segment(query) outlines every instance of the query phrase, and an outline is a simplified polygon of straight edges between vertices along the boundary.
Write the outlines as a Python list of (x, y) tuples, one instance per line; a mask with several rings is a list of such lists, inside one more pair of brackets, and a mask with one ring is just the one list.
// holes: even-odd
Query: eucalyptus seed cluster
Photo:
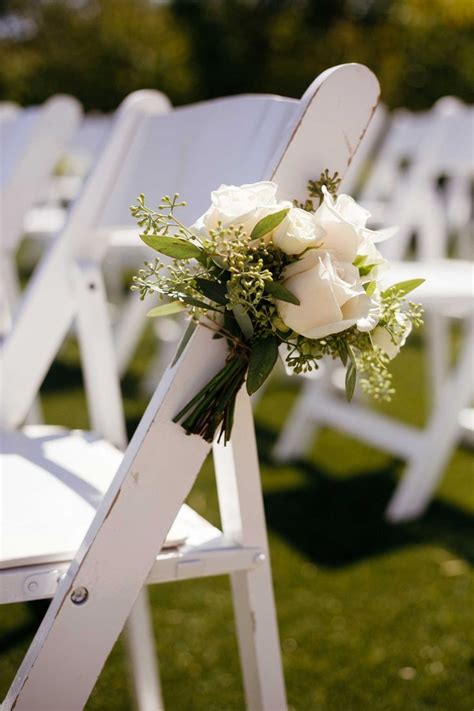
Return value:
[[(337, 171), (332, 175), (330, 175), (327, 169), (319, 175), (321, 177), (317, 180), (308, 180), (307, 189), (309, 197), (302, 203), (297, 200), (294, 200), (294, 205), (308, 212), (315, 212), (318, 206), (320, 205), (324, 198), (323, 187), (325, 187), (334, 199), (337, 197), (337, 193), (341, 180)], [(313, 199), (318, 199), (318, 204), (316, 207)]]
[(373, 399), (380, 402), (389, 402), (394, 394), (395, 390), (392, 385), (392, 375), (388, 369), (389, 359), (387, 355), (379, 349), (361, 351), (357, 357), (357, 370), (359, 377), (359, 382), (363, 391)]
[(130, 207), (131, 214), (136, 220), (138, 225), (142, 230), (144, 234), (163, 235), (168, 235), (171, 228), (184, 234), (189, 232), (174, 215), (175, 208), (185, 206), (186, 202), (180, 201), (180, 196), (176, 193), (172, 198), (167, 195), (162, 198), (157, 210), (150, 209), (145, 203), (145, 197), (142, 192), (137, 199), (137, 204)]

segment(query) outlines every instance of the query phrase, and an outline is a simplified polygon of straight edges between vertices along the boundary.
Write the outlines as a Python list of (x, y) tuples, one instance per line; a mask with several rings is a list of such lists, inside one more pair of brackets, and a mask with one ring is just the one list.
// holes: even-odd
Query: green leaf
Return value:
[(260, 220), (254, 227), (250, 236), (250, 240), (259, 239), (273, 230), (281, 223), (288, 213), (290, 208), (288, 208), (272, 214), (268, 215)]
[(180, 259), (196, 259), (200, 261), (207, 259), (205, 252), (197, 246), (186, 240), (176, 237), (161, 236), (142, 234), (139, 236), (145, 244), (160, 253), (173, 258)]
[(266, 338), (258, 340), (253, 344), (249, 360), (249, 364), (246, 385), (248, 394), (251, 395), (258, 390), (270, 374), (274, 366), (278, 356), (278, 341), (275, 337), (271, 336)]
[(364, 264), (365, 260), (366, 262), (367, 256), (365, 255), (357, 255), (354, 261), (353, 262), (353, 266), (358, 267), (359, 267)]
[(345, 341), (344, 340), (340, 340), (338, 346), (338, 348), (339, 356), (343, 365), (345, 366), (347, 365), (348, 355), (348, 347)]
[(219, 310), (211, 305), (205, 302), (190, 296), (186, 294), (177, 293), (178, 298), (185, 303), (189, 305), (194, 306), (208, 310)]
[(281, 283), (272, 281), (265, 283), (265, 292), (268, 293), (278, 299), (295, 305), (300, 305), (300, 300), (285, 287)]
[(358, 267), (360, 277), (363, 277), (369, 275), (370, 273), (377, 265), (376, 263), (371, 263), (373, 264), (365, 264), (361, 266)]
[(350, 402), (353, 396), (355, 388), (357, 375), (357, 370), (355, 365), (352, 359), (351, 359), (348, 366), (346, 371), (345, 384), (346, 397), (348, 402)]
[(244, 308), (241, 304), (238, 304), (234, 306), (233, 305), (232, 310), (236, 320), (242, 333), (246, 339), (252, 338), (254, 331), (251, 319), (250, 318)]
[(406, 295), (424, 283), (425, 279), (412, 279), (397, 283), (387, 288), (382, 294), (383, 297), (394, 296), (400, 298)]
[(372, 296), (374, 293), (377, 287), (377, 285), (376, 281), (372, 281), (365, 284), (364, 283), (364, 288), (368, 296)]
[(181, 311), (185, 309), (185, 305), (179, 301), (174, 301), (156, 307), (147, 312), (147, 317), (153, 318), (172, 315)]
[(178, 347), (175, 355), (171, 364), (171, 368), (175, 365), (181, 356), (184, 351), (186, 346), (194, 332), (197, 326), (197, 323), (191, 320), (182, 338)]
[(218, 282), (198, 277), (196, 280), (198, 290), (205, 296), (215, 302), (222, 305), (226, 305), (228, 301), (226, 297), (227, 289), (225, 285)]

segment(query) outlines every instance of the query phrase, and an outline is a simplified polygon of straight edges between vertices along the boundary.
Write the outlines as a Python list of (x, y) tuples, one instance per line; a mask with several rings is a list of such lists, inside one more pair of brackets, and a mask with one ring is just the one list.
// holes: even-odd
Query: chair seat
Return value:
[(409, 298), (420, 302), (427, 308), (432, 308), (446, 312), (450, 315), (468, 316), (472, 311), (474, 299), (474, 265), (468, 261), (453, 259), (441, 259), (428, 261), (391, 262), (390, 269), (383, 278), (387, 285), (402, 281), (418, 278), (425, 278), (425, 283), (418, 287)]
[[(109, 443), (88, 432), (68, 430), (60, 427), (42, 426), (28, 426), (21, 432), (0, 432), (0, 510), (1, 514), (0, 569), (72, 560), (94, 516), (96, 510), (112, 480), (122, 459), (122, 453)], [(174, 547), (184, 543), (190, 534), (199, 524), (221, 534), (185, 504), (168, 534), (165, 547)]]

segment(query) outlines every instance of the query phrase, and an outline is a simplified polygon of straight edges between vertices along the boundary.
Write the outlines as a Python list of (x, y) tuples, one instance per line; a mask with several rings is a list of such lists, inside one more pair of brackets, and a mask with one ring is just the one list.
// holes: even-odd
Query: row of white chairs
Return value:
[[(162, 708), (145, 593), (138, 593), (144, 584), (227, 573), (231, 578), (247, 706), (274, 711), (286, 708), (266, 534), (250, 405), (245, 395), (240, 397), (231, 447), (214, 446), (214, 454), (222, 532), (183, 504), (209, 447), (197, 437), (188, 437), (169, 418), (223, 361), (223, 347), (210, 340), (207, 330), (198, 330), (180, 362), (166, 372), (124, 456), (125, 435), (116, 352), (100, 266), (113, 235), (126, 237), (131, 227), (128, 207), (141, 190), (152, 196), (176, 190), (188, 198), (186, 218), (191, 222), (206, 209), (210, 191), (221, 182), (241, 183), (274, 177), (284, 197), (304, 199), (307, 180), (325, 168), (343, 174), (363, 136), (377, 99), (379, 85), (371, 73), (360, 65), (346, 65), (320, 75), (300, 101), (268, 96), (242, 96), (171, 110), (158, 92), (141, 92), (128, 98), (115, 117), (107, 142), (60, 232), (35, 271), (1, 343), (2, 401), (2, 558), (0, 562), (1, 602), (9, 602), (56, 596), (4, 701), (6, 709), (79, 709), (84, 705), (105, 660), (130, 611), (127, 639), (140, 709)], [(57, 351), (75, 318), (93, 434), (43, 426), (21, 428)], [(424, 295), (427, 306), (435, 310), (454, 298), (447, 286), (455, 278), (460, 305), (466, 304), (465, 277), (456, 263), (446, 262), (441, 267), (448, 276), (441, 286), (430, 276)], [(461, 397), (459, 377), (448, 392)]]
[[(417, 234), (417, 259), (428, 260), (447, 257), (452, 233), (456, 235), (457, 257), (469, 254), (472, 222), (470, 198), (472, 171), (469, 152), (460, 136), (470, 136), (474, 117), (474, 110), (447, 96), (430, 111), (419, 115), (400, 110), (389, 116), (383, 105), (379, 105), (366, 136), (344, 179), (343, 189), (350, 193), (359, 192), (363, 203), (372, 207), (380, 223), (398, 222), (401, 234), (385, 246), (389, 257), (400, 260), (406, 258), (411, 236)], [(77, 180), (83, 180), (111, 129), (110, 116), (89, 117), (78, 126), (81, 110), (71, 97), (55, 97), (42, 108), (22, 111), (5, 104), (0, 114), (3, 138), (10, 136), (4, 170), (4, 201), (12, 207), (3, 222), (4, 248), (1, 261), (4, 272), (3, 285), (9, 296), (2, 302), (10, 305), (17, 297), (15, 253), (29, 217), (42, 214), (46, 219), (39, 231), (29, 233), (33, 237), (51, 237), (52, 229), (47, 220), (48, 206), (27, 211), (25, 207), (32, 206), (46, 183), (47, 172), (65, 155)], [(434, 404), (439, 401), (449, 369), (449, 322), (446, 315), (462, 317), (467, 309), (466, 304), (456, 315), (448, 302), (442, 309), (430, 310), (427, 316), (428, 361), (431, 378), (428, 385)], [(309, 430), (309, 419), (316, 425), (320, 420), (322, 398), (316, 394), (319, 387), (339, 398), (332, 384), (341, 382), (338, 373), (330, 373), (311, 385), (306, 384), (301, 400), (307, 404), (296, 407), (275, 449), (278, 459), (286, 458), (304, 452), (291, 432)], [(106, 257), (108, 286), (113, 279), (120, 287), (124, 266), (136, 265), (145, 254), (127, 214), (124, 200), (120, 217), (108, 236), (109, 246)], [(114, 337), (120, 375), (124, 373), (136, 350), (146, 322), (147, 305), (131, 295), (119, 304)], [(174, 320), (157, 321), (157, 332), (161, 348), (146, 382), (151, 391), (168, 363), (181, 333), (181, 325)], [(425, 477), (433, 483), (415, 507), (389, 508), (390, 519), (397, 520), (419, 515), (428, 503), (440, 474)], [(469, 408), (471, 395), (467, 387), (467, 396), (455, 418), (472, 439), (473, 410)], [(337, 416), (338, 426), (360, 437), (363, 429), (351, 425), (357, 412), (340, 404), (345, 417)], [(394, 444), (400, 437), (394, 436), (392, 445), (387, 447), (385, 435), (379, 440), (372, 435), (369, 441), (405, 458), (406, 448)], [(458, 272), (465, 274), (462, 284), (468, 304), (470, 272), (460, 266)], [(54, 140), (43, 140), (41, 135), (50, 136), (52, 122), (58, 121), (63, 131), (54, 131)], [(160, 95), (162, 112), (169, 111), (171, 107), (166, 97)], [(446, 182), (445, 196), (439, 194), (439, 178)], [(64, 223), (66, 211), (62, 205), (58, 227)], [(440, 288), (444, 277), (440, 271), (434, 281)], [(23, 191), (20, 187), (25, 174), (30, 182)], [(370, 419), (382, 423), (384, 418), (370, 414)], [(444, 297), (449, 300), (449, 290), (444, 285)], [(308, 402), (312, 402), (311, 414), (308, 418)], [(411, 438), (407, 435), (401, 437), (406, 443)], [(8, 214), (14, 215), (14, 220), (9, 223)], [(20, 218), (26, 212), (26, 223)]]
[[(331, 426), (400, 458), (407, 463), (406, 472), (387, 509), (388, 520), (398, 522), (415, 518), (424, 512), (432, 497), (454, 447), (462, 437), (472, 444), (474, 431), (474, 385), (472, 381), (474, 280), (472, 265), (464, 258), (472, 252), (473, 245), (471, 192), (474, 173), (472, 154), (474, 131), (474, 110), (449, 96), (436, 104), (432, 111), (417, 116), (405, 111), (396, 112), (386, 125), (382, 119), (371, 126), (366, 156), (371, 166), (359, 192), (361, 202), (372, 210), (380, 224), (398, 224), (400, 234), (382, 245), (385, 255), (394, 262), (388, 278), (391, 283), (405, 278), (426, 277), (426, 284), (413, 295), (427, 307), (425, 333), (429, 377), (427, 383), (431, 406), (427, 424), (423, 429), (414, 428), (376, 412), (361, 403), (348, 405), (341, 396), (343, 380), (337, 370), (327, 368), (319, 377), (306, 382), (273, 451), (280, 461), (305, 454), (319, 426)], [(450, 367), (450, 324), (453, 318), (460, 323), (463, 331), (460, 353), (454, 366)], [(343, 188), (350, 192), (356, 189), (360, 166), (346, 176)], [(412, 236), (416, 236), (416, 250), (410, 252)], [(439, 186), (442, 180), (446, 186), (444, 196)]]

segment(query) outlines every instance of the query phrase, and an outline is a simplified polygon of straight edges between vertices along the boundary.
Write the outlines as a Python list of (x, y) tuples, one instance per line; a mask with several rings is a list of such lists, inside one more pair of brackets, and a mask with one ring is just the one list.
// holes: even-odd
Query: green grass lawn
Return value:
[[(269, 454), (285, 415), (294, 401), (299, 387), (298, 381), (275, 379), (257, 408), (256, 421), (284, 665), (290, 708), (300, 711), (471, 711), (474, 705), (472, 638), (474, 611), (472, 585), (474, 482), (472, 453), (460, 447), (453, 456), (429, 513), (416, 523), (391, 528), (384, 523), (382, 513), (403, 467), (401, 463), (332, 431), (322, 430), (307, 459), (275, 467)], [(227, 711), (244, 709), (243, 697), (227, 578), (216, 578), (154, 586), (150, 591), (166, 706), (171, 711)], [(68, 344), (45, 381), (43, 402), (47, 421), (77, 427), (88, 425), (76, 347)], [(4, 606), (0, 610), (0, 696), (5, 692), (44, 611), (45, 603)], [(423, 358), (416, 338), (395, 363), (397, 396), (387, 411), (420, 425), (426, 415), (423, 393)], [(89, 711), (132, 709), (122, 640), (117, 641), (88, 704)], [(152, 353), (153, 341), (147, 337), (124, 384), (127, 421), (132, 432), (146, 404), (138, 383)], [(211, 462), (207, 462), (190, 497), (191, 504), (215, 523), (218, 518)]]

